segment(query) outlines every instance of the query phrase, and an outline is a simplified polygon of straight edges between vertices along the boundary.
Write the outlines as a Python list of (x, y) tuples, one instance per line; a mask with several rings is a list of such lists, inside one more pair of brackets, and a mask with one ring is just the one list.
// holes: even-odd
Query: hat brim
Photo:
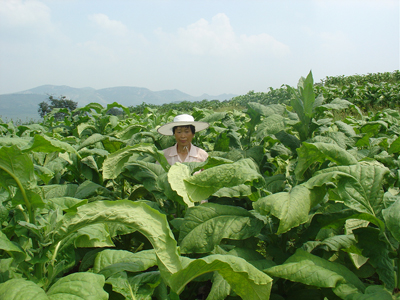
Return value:
[(209, 123), (205, 122), (196, 121), (192, 122), (174, 122), (168, 123), (162, 126), (157, 129), (158, 132), (163, 135), (172, 136), (173, 134), (173, 127), (178, 126), (185, 126), (192, 125), (195, 127), (195, 131), (198, 132), (206, 129), (209, 127)]

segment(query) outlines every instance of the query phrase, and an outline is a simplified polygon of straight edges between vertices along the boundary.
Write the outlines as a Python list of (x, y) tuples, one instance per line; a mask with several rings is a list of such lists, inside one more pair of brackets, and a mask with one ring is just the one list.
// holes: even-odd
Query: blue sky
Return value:
[(211, 1), (183, 0), (107, 0), (0, 0), (0, 94), (18, 92), (46, 84), (63, 85), (79, 88), (84, 87), (103, 88), (119, 86), (144, 87), (154, 91), (177, 89), (194, 96), (205, 93), (216, 95), (224, 93), (245, 94), (249, 91), (267, 92), (269, 87), (278, 88), (283, 84), (295, 86), (301, 76), (306, 76), (311, 69), (316, 83), (327, 76), (362, 74), (398, 71), (400, 58), (399, 49), (399, 0), (215, 0)]

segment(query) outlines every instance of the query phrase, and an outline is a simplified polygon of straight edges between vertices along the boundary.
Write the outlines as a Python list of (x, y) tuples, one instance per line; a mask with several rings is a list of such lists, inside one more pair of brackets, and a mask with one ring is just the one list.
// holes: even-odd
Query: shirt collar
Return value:
[[(192, 144), (191, 143), (189, 154), (187, 154), (191, 157), (198, 157), (198, 151), (196, 151), (195, 146)], [(175, 144), (172, 149), (172, 150), (169, 155), (170, 156), (176, 156), (178, 155), (177, 148), (177, 144)]]

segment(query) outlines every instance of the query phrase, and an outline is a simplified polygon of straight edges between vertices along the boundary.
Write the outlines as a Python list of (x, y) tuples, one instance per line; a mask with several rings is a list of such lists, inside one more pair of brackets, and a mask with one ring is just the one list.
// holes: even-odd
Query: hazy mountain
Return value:
[(92, 102), (100, 103), (104, 106), (111, 103), (116, 102), (125, 106), (135, 106), (144, 103), (159, 105), (176, 102), (186, 101), (217, 100), (228, 100), (237, 95), (225, 94), (214, 96), (204, 94), (198, 97), (192, 96), (175, 89), (175, 90), (152, 91), (146, 88), (134, 87), (116, 87), (100, 89), (94, 89), (89, 87), (83, 88), (75, 88), (67, 86), (45, 85), (16, 93), (0, 95), (0, 116), (4, 121), (13, 119), (14, 120), (19, 119), (23, 121), (32, 119), (39, 120), (38, 107), (39, 103), (47, 100), (50, 95), (56, 98), (63, 96), (78, 103), (78, 107), (82, 107)]

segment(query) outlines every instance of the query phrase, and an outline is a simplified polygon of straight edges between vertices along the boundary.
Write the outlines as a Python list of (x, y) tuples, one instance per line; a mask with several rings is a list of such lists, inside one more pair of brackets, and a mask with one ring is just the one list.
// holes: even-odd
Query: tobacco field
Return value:
[[(300, 78), (297, 88), (287, 87), (272, 92), (274, 100), (239, 102), (244, 109), (220, 111), (212, 107), (189, 107), (190, 111), (142, 106), (138, 114), (116, 103), (104, 107), (96, 102), (77, 109), (59, 121), (50, 113), (39, 123), (22, 125), (0, 122), (0, 299), (11, 300), (113, 299), (148, 300), (205, 299), (209, 300), (236, 299), (263, 300), (300, 299), (391, 300), (400, 298), (400, 115), (399, 84), (342, 83), (335, 91), (330, 85), (315, 86), (311, 71), (306, 78)], [(172, 120), (177, 114), (190, 112), (196, 120), (210, 123), (209, 129), (196, 133), (193, 143), (207, 151), (210, 156), (206, 162), (169, 165), (161, 150), (176, 143), (174, 138), (158, 134), (156, 128)], [(386, 107), (373, 112), (363, 110), (375, 104), (370, 100), (363, 103), (359, 90), (371, 91), (375, 87), (383, 92), (374, 99)], [(124, 117), (106, 114), (112, 107), (124, 111)], [(347, 116), (337, 118), (343, 111)]]

